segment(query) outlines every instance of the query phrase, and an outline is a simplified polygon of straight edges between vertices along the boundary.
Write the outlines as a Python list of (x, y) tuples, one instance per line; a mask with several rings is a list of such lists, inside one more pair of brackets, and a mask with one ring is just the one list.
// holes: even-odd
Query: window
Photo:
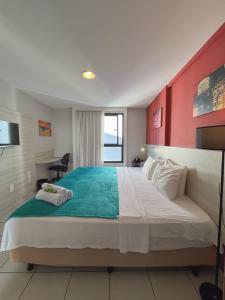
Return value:
[(109, 163), (119, 163), (123, 162), (123, 114), (121, 113), (106, 113), (104, 116), (104, 162)]

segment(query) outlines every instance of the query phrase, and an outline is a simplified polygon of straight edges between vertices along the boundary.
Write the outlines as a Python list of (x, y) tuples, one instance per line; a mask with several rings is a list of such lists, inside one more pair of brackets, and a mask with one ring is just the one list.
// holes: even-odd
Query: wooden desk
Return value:
[(57, 162), (61, 160), (61, 157), (49, 157), (47, 158), (46, 158), (42, 160), (36, 161), (36, 164), (49, 164)]

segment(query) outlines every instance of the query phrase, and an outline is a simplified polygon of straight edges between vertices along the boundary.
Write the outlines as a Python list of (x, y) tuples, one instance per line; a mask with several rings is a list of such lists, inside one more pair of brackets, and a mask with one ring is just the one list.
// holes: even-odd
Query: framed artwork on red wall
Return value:
[(163, 107), (159, 108), (153, 113), (153, 127), (156, 128), (160, 128), (162, 125), (162, 108)]
[(225, 108), (225, 65), (223, 65), (215, 71), (213, 73), (201, 80), (197, 87), (197, 93), (194, 99), (193, 110), (193, 117), (199, 116), (208, 113), (215, 111), (217, 111)]

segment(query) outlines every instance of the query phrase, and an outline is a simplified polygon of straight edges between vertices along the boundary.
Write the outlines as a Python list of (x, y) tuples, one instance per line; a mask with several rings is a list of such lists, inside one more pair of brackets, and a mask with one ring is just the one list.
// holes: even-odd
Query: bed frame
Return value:
[(105, 249), (100, 250), (87, 248), (83, 249), (49, 248), (21, 247), (10, 251), (10, 257), (13, 262), (19, 262), (28, 263), (28, 270), (32, 270), (34, 264), (42, 265), (55, 266), (99, 267), (107, 267), (109, 271), (114, 267), (189, 267), (210, 266), (214, 266), (216, 261), (216, 249), (213, 245), (212, 247), (202, 248), (189, 248), (177, 250), (163, 251), (152, 251), (147, 254), (142, 254), (133, 252), (129, 252), (124, 254), (119, 252), (119, 250)]
[[(151, 251), (147, 254), (142, 254), (133, 252), (129, 252), (125, 254), (120, 253), (119, 250), (115, 250), (107, 249), (101, 250), (86, 248), (87, 249), (44, 248), (22, 247), (10, 251), (11, 260), (15, 262), (22, 262), (30, 264), (36, 264), (52, 266), (74, 266), (83, 267), (87, 266), (92, 267), (174, 267), (205, 266), (214, 266), (216, 261), (216, 248), (212, 246), (205, 248), (189, 248), (177, 250), (165, 251)], [(148, 145), (148, 154), (172, 159), (178, 164), (185, 165), (189, 168), (187, 184), (187, 194), (215, 220), (217, 220), (216, 215), (208, 211), (207, 203), (211, 203), (211, 200), (218, 196), (214, 194), (210, 191), (218, 189), (208, 189), (212, 186), (211, 179), (205, 171), (211, 158), (211, 153), (197, 149), (180, 148), (172, 147)], [(219, 172), (215, 172), (215, 178), (219, 176)], [(198, 172), (198, 179), (196, 176), (196, 169)]]

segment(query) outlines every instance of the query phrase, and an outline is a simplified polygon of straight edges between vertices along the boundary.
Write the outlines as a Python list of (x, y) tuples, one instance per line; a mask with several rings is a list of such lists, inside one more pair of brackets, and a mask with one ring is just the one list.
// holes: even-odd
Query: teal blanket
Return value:
[(58, 216), (78, 217), (99, 218), (116, 219), (119, 214), (119, 199), (118, 190), (117, 173), (116, 168), (110, 167), (81, 167), (71, 172), (56, 183), (58, 185), (71, 190), (72, 190), (74, 194), (73, 198), (69, 200), (61, 206), (55, 206), (46, 202), (34, 199), (35, 197), (26, 202), (12, 213), (8, 218), (31, 217), (54, 217)]

